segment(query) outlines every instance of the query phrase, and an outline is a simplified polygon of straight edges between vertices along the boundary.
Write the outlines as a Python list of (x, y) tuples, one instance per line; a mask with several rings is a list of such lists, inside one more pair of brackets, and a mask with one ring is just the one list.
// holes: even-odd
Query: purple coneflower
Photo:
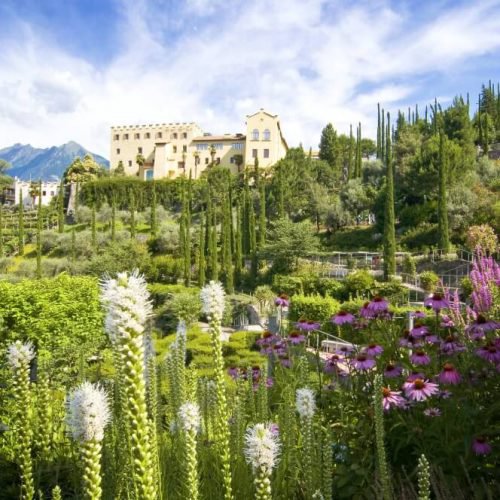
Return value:
[(424, 300), (424, 306), (429, 307), (436, 311), (440, 311), (440, 310), (448, 307), (449, 305), (445, 298), (439, 293), (432, 293), (428, 298)]
[(361, 354), (357, 355), (353, 363), (354, 368), (359, 371), (366, 371), (372, 369), (375, 365), (376, 364), (375, 360), (370, 358), (365, 354)]
[(289, 305), (289, 297), (285, 294), (280, 294), (275, 300), (275, 305), (279, 307), (288, 307)]
[(440, 390), (438, 394), (438, 397), (441, 399), (449, 399), (452, 395), (452, 393), (450, 391), (446, 390)]
[(382, 388), (383, 400), (383, 407), (385, 411), (389, 410), (393, 407), (400, 407), (404, 405), (405, 399), (401, 395), (401, 391), (392, 391), (388, 388)]
[(412, 316), (415, 318), (424, 318), (426, 317), (426, 313), (422, 311), (418, 310), (412, 313)]
[(460, 383), (461, 377), (459, 373), (455, 368), (453, 364), (449, 363), (445, 363), (443, 367), (443, 371), (439, 374), (439, 381), (444, 384), (455, 385)]
[(354, 349), (351, 345), (342, 345), (341, 347), (337, 347), (336, 350), (336, 352), (346, 357), (349, 357), (352, 353)]
[(384, 376), (388, 378), (394, 378), (400, 376), (402, 372), (402, 368), (401, 367), (391, 363), (390, 363), (386, 365), (384, 372)]
[(440, 326), (443, 328), (453, 328), (455, 325), (452, 319), (447, 315), (443, 315), (441, 318), (441, 322)]
[(355, 319), (354, 315), (346, 311), (341, 310), (343, 311), (339, 311), (336, 315), (332, 316), (331, 320), (334, 324), (338, 325), (349, 324), (353, 323)]
[(414, 326), (410, 332), (413, 337), (421, 337), (426, 335), (428, 331), (428, 327), (419, 322), (415, 322)]
[(448, 354), (451, 354), (464, 351), (466, 349), (463, 345), (459, 343), (456, 337), (452, 335), (448, 335), (445, 339), (441, 344), (441, 352)]
[(381, 354), (384, 350), (382, 346), (372, 343), (367, 346), (363, 351), (363, 353), (369, 356), (376, 356)]
[(473, 452), (477, 455), (486, 455), (490, 453), (491, 453), (492, 449), (491, 445), (489, 444), (484, 436), (478, 436), (473, 439), (472, 446), (472, 448)]
[(388, 304), (387, 300), (380, 296), (375, 296), (368, 304), (367, 308), (374, 314), (377, 315), (386, 312), (388, 309), (389, 304)]
[(343, 361), (338, 354), (334, 354), (327, 359), (324, 366), (324, 371), (327, 373), (332, 373), (336, 372), (338, 367), (338, 363)]
[(484, 337), (485, 332), (492, 331), (500, 328), (500, 323), (494, 322), (496, 321), (486, 319), (482, 314), (478, 314), (476, 320), (467, 327), (466, 329), (471, 339), (476, 340)]
[(411, 334), (409, 330), (405, 330), (403, 333), (403, 337), (399, 341), (399, 345), (402, 347), (414, 348), (422, 345), (422, 341), (418, 338)]
[(422, 378), (417, 378), (412, 382), (408, 382), (403, 385), (406, 397), (412, 400), (417, 401), (423, 401), (440, 391), (438, 385)]
[(292, 362), (291, 362), (290, 358), (286, 357), (284, 357), (280, 359), (280, 364), (285, 367), (287, 368), (291, 367)]
[(365, 302), (361, 308), (359, 313), (362, 318), (369, 319), (373, 319), (375, 316), (373, 312), (370, 308), (370, 302)]
[(423, 414), (429, 417), (436, 417), (441, 416), (441, 410), (438, 408), (433, 407), (425, 410), (424, 410)]
[(316, 330), (320, 327), (320, 323), (309, 320), (307, 320), (302, 318), (296, 323), (296, 327), (302, 330), (307, 331), (311, 331)]
[(434, 334), (429, 332), (423, 338), (424, 342), (428, 344), (439, 344), (441, 341), (439, 337), (438, 336)]
[(233, 379), (237, 379), (239, 375), (239, 369), (236, 367), (233, 366), (228, 368), (228, 373)]
[(305, 336), (300, 333), (301, 332), (295, 331), (291, 331), (288, 336), (288, 341), (293, 344), (299, 344), (305, 341)]
[(485, 345), (476, 350), (476, 354), (480, 357), (486, 360), (491, 362), (496, 363), (500, 362), (500, 350), (493, 342), (489, 342)]
[(431, 359), (429, 355), (423, 351), (422, 350), (418, 350), (413, 353), (410, 358), (411, 362), (415, 365), (428, 365), (431, 361)]

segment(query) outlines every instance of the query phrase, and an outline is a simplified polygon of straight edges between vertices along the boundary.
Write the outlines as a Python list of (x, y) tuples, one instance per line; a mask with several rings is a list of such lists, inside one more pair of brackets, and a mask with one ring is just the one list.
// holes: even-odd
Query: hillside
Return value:
[(8, 174), (13, 177), (18, 177), (23, 180), (38, 179), (49, 180), (55, 177), (61, 177), (65, 170), (75, 157), (82, 157), (89, 153), (93, 156), (97, 163), (105, 167), (109, 166), (108, 160), (100, 156), (90, 152), (76, 142), (71, 141), (58, 147), (54, 146), (49, 148), (36, 148), (30, 145), (17, 144), (0, 150), (0, 158), (9, 162), (13, 166), (8, 170)]

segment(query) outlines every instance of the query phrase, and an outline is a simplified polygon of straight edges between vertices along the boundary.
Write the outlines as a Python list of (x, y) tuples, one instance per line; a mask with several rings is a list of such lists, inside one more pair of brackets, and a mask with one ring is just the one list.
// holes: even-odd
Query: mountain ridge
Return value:
[(70, 141), (59, 146), (53, 146), (45, 148), (37, 148), (29, 144), (25, 144), (17, 143), (11, 146), (0, 149), (0, 158), (9, 162), (12, 166), (5, 173), (12, 177), (17, 177), (23, 180), (54, 180), (55, 177), (61, 178), (66, 169), (77, 156), (82, 158), (87, 154), (91, 154), (97, 163), (106, 168), (109, 168), (109, 161), (105, 158), (99, 155), (93, 153), (74, 141)]

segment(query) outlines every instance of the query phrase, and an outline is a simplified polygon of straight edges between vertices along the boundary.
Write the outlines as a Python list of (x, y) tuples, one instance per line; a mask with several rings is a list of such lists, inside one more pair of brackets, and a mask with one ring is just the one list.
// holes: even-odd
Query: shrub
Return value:
[(181, 278), (183, 270), (183, 260), (169, 255), (161, 255), (159, 256), (154, 256), (150, 261), (150, 265), (145, 271), (147, 279), (150, 281), (167, 283), (171, 283), (175, 284)]
[(492, 227), (487, 224), (479, 225), (472, 226), (467, 230), (466, 241), (467, 246), (473, 253), (478, 246), (484, 251), (490, 254), (495, 253), (498, 249), (498, 239)]
[(325, 297), (328, 296), (332, 297), (338, 300), (342, 300), (345, 294), (345, 288), (344, 283), (337, 280), (330, 278), (322, 277), (317, 279), (316, 284), (316, 288), (315, 292), (320, 294)]
[(410, 229), (403, 234), (400, 241), (401, 245), (409, 250), (426, 250), (433, 246), (435, 246), (438, 240), (438, 231), (437, 224), (422, 223), (417, 227)]
[(312, 320), (318, 321), (324, 324), (330, 321), (331, 316), (340, 310), (340, 306), (339, 302), (330, 297), (323, 297), (318, 295), (312, 296), (296, 295), (291, 298), (289, 313), (289, 319), (292, 321), (296, 321), (301, 317)]
[(473, 287), (471, 279), (468, 277), (464, 277), (460, 282), (460, 286), (463, 296), (464, 300), (469, 298), (473, 291)]
[(273, 289), (278, 293), (282, 293), (286, 294), (290, 296), (297, 294), (301, 294), (304, 292), (303, 289), (302, 279), (298, 277), (276, 274), (273, 278)]
[(426, 292), (432, 292), (436, 287), (439, 282), (439, 276), (432, 271), (425, 271), (420, 273), (419, 277), (421, 286)]
[(189, 325), (197, 321), (201, 315), (201, 301), (198, 293), (186, 292), (182, 292), (173, 295), (171, 299), (166, 304), (172, 313), (177, 319), (181, 319), (185, 321), (187, 325)]
[(369, 296), (370, 292), (374, 285), (375, 281), (373, 277), (368, 270), (359, 270), (352, 272), (347, 275), (344, 283), (346, 295), (355, 297), (358, 296), (365, 297)]
[(405, 254), (404, 258), (403, 259), (402, 267), (403, 273), (404, 273), (412, 277), (416, 276), (416, 266), (415, 259), (409, 254)]
[(254, 292), (254, 296), (258, 303), (259, 311), (261, 315), (267, 313), (274, 303), (274, 299), (276, 295), (270, 286), (266, 285), (262, 285), (257, 287)]

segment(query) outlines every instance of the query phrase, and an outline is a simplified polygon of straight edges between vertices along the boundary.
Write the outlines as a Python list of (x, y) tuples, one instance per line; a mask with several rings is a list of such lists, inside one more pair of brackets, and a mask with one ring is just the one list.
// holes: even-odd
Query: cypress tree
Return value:
[(157, 233), (157, 215), (156, 211), (157, 207), (157, 201), (155, 181), (153, 179), (152, 184), (152, 196), (151, 203), (150, 226), (150, 232), (152, 237), (155, 237)]
[(0, 257), (4, 257), (3, 235), (3, 203), (0, 203)]
[(191, 177), (188, 181), (187, 192), (187, 196), (185, 200), (185, 224), (184, 228), (185, 232), (184, 249), (184, 282), (185, 286), (189, 286), (191, 279), (191, 211), (191, 199), (192, 195), (191, 182)]
[(116, 199), (114, 195), (112, 195), (111, 210), (111, 239), (114, 243), (116, 236)]
[(282, 166), (278, 171), (278, 186), (279, 190), (278, 195), (278, 218), (281, 219), (285, 217), (286, 213), (285, 214), (284, 193), (284, 182), (282, 170)]
[(20, 256), (24, 256), (24, 214), (23, 197), (22, 190), (20, 190), (19, 206), (18, 217), (18, 246), (19, 250), (18, 253)]
[(385, 148), (386, 144), (385, 133), (386, 129), (385, 128), (385, 113), (384, 109), (382, 109), (381, 114), (381, 155), (380, 159), (384, 162), (385, 162), (385, 153), (386, 155)]
[(257, 277), (258, 266), (257, 255), (257, 244), (256, 223), (255, 212), (253, 204), (253, 200), (250, 199), (248, 204), (249, 222), (250, 247), (251, 267), (251, 280), (252, 286), (255, 282)]
[[(353, 145), (354, 141), (352, 128), (352, 124), (350, 124), (349, 146), (348, 155), (348, 169), (347, 178), (349, 179), (354, 177), (353, 167), (352, 163), (353, 155)], [(379, 138), (378, 136), (379, 132), (377, 129), (377, 158), (378, 156), (378, 150), (379, 146), (378, 142)], [(379, 116), (379, 120), (380, 122), (380, 118)]]
[(266, 243), (266, 204), (265, 189), (265, 185), (263, 181), (261, 181), (259, 187), (259, 242), (258, 247), (261, 251), (263, 249)]
[(198, 256), (198, 284), (201, 288), (205, 283), (206, 279), (206, 275), (205, 273), (206, 269), (205, 246), (204, 216), (204, 212), (201, 212), (200, 217), (200, 228)]
[(243, 237), (243, 251), (244, 255), (249, 255), (251, 249), (251, 245), (250, 216), (249, 209), (251, 196), (247, 180), (246, 178), (243, 193), (243, 217), (242, 221)]
[[(381, 126), (380, 107), (380, 103), (377, 103), (377, 111), (378, 115), (377, 124), (377, 144), (376, 155), (377, 159), (381, 159)], [(351, 132), (350, 136), (352, 137), (352, 124), (351, 127)]]
[(224, 229), (222, 237), (223, 237), (223, 253), (222, 258), (223, 262), (224, 278), (226, 289), (231, 294), (234, 290), (234, 281), (232, 261), (231, 242), (231, 214), (230, 212), (231, 208), (229, 202), (229, 193), (228, 191), (224, 201), (224, 218), (223, 225)]
[(64, 183), (64, 179), (61, 179), (58, 196), (58, 232), (62, 234), (64, 231), (65, 214), (64, 213), (64, 190), (65, 192)]
[(361, 126), (361, 122), (359, 122), (358, 129), (358, 135), (357, 152), (357, 156), (355, 168), (356, 172), (355, 176), (357, 177), (355, 178), (361, 178), (362, 172), (362, 152), (361, 143), (362, 137)]
[(136, 226), (135, 215), (136, 205), (135, 194), (133, 190), (130, 192), (130, 196), (129, 200), (130, 204), (129, 211), (130, 209), (130, 235), (131, 239), (134, 239), (136, 235)]
[(440, 133), (439, 160), (438, 179), (439, 186), (438, 211), (439, 249), (444, 253), (448, 253), (450, 248), (448, 222), (447, 197), (446, 187), (447, 177), (447, 156), (445, 148), (445, 140), (444, 133), (442, 130)]
[(91, 215), (91, 245), (94, 252), (98, 251), (97, 250), (97, 244), (96, 223), (96, 214), (95, 201), (92, 202)]
[(243, 264), (242, 245), (242, 229), (241, 225), (242, 217), (241, 209), (239, 201), (237, 201), (236, 206), (236, 220), (235, 243), (235, 252), (234, 256), (235, 268), (235, 281), (237, 285), (241, 285), (242, 269)]
[(388, 280), (396, 272), (395, 249), (396, 251), (395, 230), (394, 192), (394, 183), (391, 148), (390, 119), (390, 113), (387, 114), (386, 145), (385, 149), (386, 155), (385, 161), (386, 165), (386, 191), (384, 229), (384, 243), (383, 247), (384, 267), (384, 279)]
[(218, 281), (218, 269), (217, 246), (217, 235), (216, 218), (215, 211), (212, 212), (211, 230), (210, 228), (211, 235), (210, 242), (211, 240), (210, 257), (210, 274), (211, 280)]
[(42, 226), (43, 222), (42, 217), (42, 183), (40, 179), (39, 186), (38, 200), (37, 211), (37, 218), (36, 241), (36, 278), (41, 279), (42, 275), (41, 260), (42, 256), (41, 255), (42, 251), (41, 238)]

